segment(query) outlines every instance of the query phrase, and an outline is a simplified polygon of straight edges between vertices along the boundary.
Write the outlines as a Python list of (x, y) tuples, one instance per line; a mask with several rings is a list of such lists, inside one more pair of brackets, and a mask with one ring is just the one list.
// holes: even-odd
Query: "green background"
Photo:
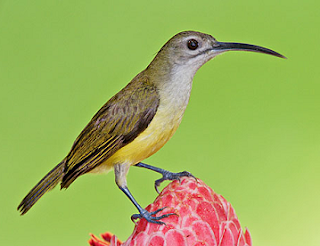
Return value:
[[(242, 227), (249, 227), (255, 245), (263, 246), (304, 245), (320, 246), (320, 211), (319, 182), (320, 143), (319, 28), (320, 22), (318, 1), (257, 0), (232, 1), (211, 0), (205, 1), (106, 1), (1, 1), (0, 3), (0, 95), (1, 99), (0, 184), (0, 245), (86, 245), (90, 232), (97, 234), (110, 230), (124, 241), (134, 229), (129, 217), (137, 211), (115, 185), (113, 172), (106, 175), (86, 175), (80, 178), (66, 191), (56, 189), (48, 194), (25, 216), (21, 217), (15, 208), (31, 188), (67, 154), (74, 140), (96, 111), (150, 62), (162, 45), (173, 35), (184, 30), (195, 30), (211, 34), (220, 41), (246, 42), (271, 48), (287, 56), (287, 60), (249, 52), (230, 52), (217, 57), (201, 68), (195, 77), (191, 99), (180, 128), (164, 148), (145, 162), (173, 171), (189, 170), (230, 201), (238, 214)], [(155, 173), (132, 167), (128, 176), (129, 188), (143, 207), (152, 202), (156, 196), (152, 183), (160, 176)]]

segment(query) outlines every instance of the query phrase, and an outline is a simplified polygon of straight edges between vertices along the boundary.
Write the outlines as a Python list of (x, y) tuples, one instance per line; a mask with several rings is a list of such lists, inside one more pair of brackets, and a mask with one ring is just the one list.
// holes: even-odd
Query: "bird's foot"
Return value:
[(155, 190), (156, 190), (158, 194), (159, 192), (158, 188), (163, 181), (168, 180), (179, 180), (179, 182), (181, 182), (180, 178), (183, 177), (191, 177), (195, 179), (197, 182), (197, 179), (189, 172), (185, 171), (177, 173), (170, 172), (166, 170), (149, 165), (141, 162), (139, 163), (138, 163), (134, 166), (146, 168), (148, 169), (159, 173), (162, 174), (162, 178), (159, 179), (155, 181)]
[(156, 189), (157, 193), (160, 193), (158, 189), (158, 188), (163, 181), (168, 180), (179, 180), (179, 182), (181, 182), (180, 178), (183, 177), (191, 177), (197, 180), (191, 173), (186, 171), (175, 173), (164, 170), (161, 173), (163, 177), (155, 181), (155, 191)]
[(170, 213), (159, 216), (157, 217), (152, 215), (156, 215), (159, 212), (166, 208), (167, 207), (163, 207), (153, 212), (149, 212), (145, 209), (142, 209), (140, 212), (140, 214), (133, 214), (131, 217), (131, 219), (134, 223), (136, 219), (140, 219), (143, 218), (147, 220), (148, 222), (158, 224), (166, 224), (160, 220), (166, 218), (172, 215), (178, 215), (174, 213)]

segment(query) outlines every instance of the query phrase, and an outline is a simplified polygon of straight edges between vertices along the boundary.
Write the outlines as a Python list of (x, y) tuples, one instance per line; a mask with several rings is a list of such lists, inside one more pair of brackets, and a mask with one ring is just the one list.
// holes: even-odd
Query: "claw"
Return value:
[(169, 172), (170, 171), (166, 171), (162, 173), (163, 177), (155, 181), (155, 189), (158, 194), (160, 193), (158, 189), (158, 188), (163, 181), (168, 180), (178, 180), (181, 184), (181, 180), (180, 177), (191, 177), (197, 180), (190, 172), (185, 171), (177, 173)]
[(135, 224), (135, 220), (138, 219), (144, 218), (145, 219), (150, 223), (160, 224), (161, 225), (165, 224), (164, 222), (160, 221), (161, 219), (166, 218), (172, 215), (178, 215), (174, 213), (163, 214), (165, 215), (159, 216), (152, 216), (165, 209), (167, 207), (164, 207), (152, 212), (148, 212), (148, 211), (144, 209), (139, 213), (141, 214), (133, 214), (131, 217), (131, 219)]
[(149, 165), (141, 162), (139, 162), (134, 166), (146, 168), (150, 170), (152, 170), (161, 174), (162, 174), (162, 178), (159, 179), (155, 181), (155, 189), (157, 193), (160, 193), (158, 189), (158, 188), (163, 181), (168, 180), (179, 180), (180, 184), (181, 182), (180, 176), (181, 177), (191, 177), (195, 179), (197, 182), (197, 179), (190, 173), (186, 171), (181, 172), (177, 173), (173, 173), (163, 169), (152, 166)]

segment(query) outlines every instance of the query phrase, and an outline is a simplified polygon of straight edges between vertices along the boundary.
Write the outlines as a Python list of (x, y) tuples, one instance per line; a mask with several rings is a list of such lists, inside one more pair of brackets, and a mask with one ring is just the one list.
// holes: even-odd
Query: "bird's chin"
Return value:
[(222, 50), (215, 50), (209, 49), (211, 50), (207, 50), (205, 53), (204, 59), (204, 63), (203, 64), (209, 61), (219, 55), (225, 52)]

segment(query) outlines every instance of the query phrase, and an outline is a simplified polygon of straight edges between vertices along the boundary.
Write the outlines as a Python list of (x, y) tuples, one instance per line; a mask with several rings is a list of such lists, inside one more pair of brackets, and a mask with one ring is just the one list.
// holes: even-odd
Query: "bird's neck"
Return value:
[(188, 66), (188, 64), (171, 64), (163, 59), (160, 62), (155, 59), (149, 66), (146, 70), (146, 72), (151, 81), (154, 83), (158, 90), (160, 97), (161, 105), (171, 109), (175, 112), (179, 112), (182, 116), (184, 112), (189, 101), (192, 85), (193, 78), (198, 68), (195, 68), (195, 66)]

